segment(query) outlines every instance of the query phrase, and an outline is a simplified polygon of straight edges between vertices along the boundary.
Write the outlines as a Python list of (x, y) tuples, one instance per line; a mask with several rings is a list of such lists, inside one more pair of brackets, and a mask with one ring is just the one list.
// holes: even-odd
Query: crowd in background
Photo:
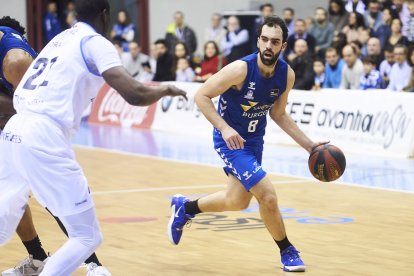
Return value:
[[(256, 18), (253, 25), (243, 28), (237, 16), (222, 17), (220, 13), (211, 14), (211, 25), (206, 28), (204, 34), (198, 34), (186, 23), (184, 12), (176, 11), (173, 16), (173, 22), (166, 27), (166, 31), (152, 44), (150, 53), (142, 53), (139, 43), (135, 40), (136, 28), (125, 10), (119, 11), (110, 36), (119, 53), (124, 65), (134, 78), (144, 82), (155, 81), (189, 81), (204, 82), (226, 64), (256, 51), (256, 29), (263, 22), (263, 18), (275, 14), (279, 15), (284, 19), (289, 31), (286, 50), (278, 57), (284, 60), (295, 70), (296, 78), (294, 89), (309, 90), (319, 90), (323, 88), (358, 89), (386, 89), (394, 91), (403, 91), (414, 92), (414, 73), (412, 68), (414, 64), (414, 0), (330, 0), (327, 7), (317, 7), (308, 18), (296, 18), (294, 9), (287, 7), (282, 10), (275, 10), (271, 3), (261, 5), (260, 10), (261, 15)], [(45, 16), (44, 28), (47, 40), (60, 31), (56, 26), (56, 8), (52, 5)], [(73, 10), (69, 5), (65, 12), (68, 26), (77, 22)], [(203, 45), (202, 54), (196, 53), (200, 39)]]

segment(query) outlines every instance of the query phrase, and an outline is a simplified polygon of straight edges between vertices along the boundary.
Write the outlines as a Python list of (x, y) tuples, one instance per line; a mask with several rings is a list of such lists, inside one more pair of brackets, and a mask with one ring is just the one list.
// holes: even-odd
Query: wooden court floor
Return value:
[[(275, 244), (261, 222), (255, 200), (247, 211), (204, 214), (194, 219), (190, 228), (186, 228), (180, 245), (174, 246), (169, 243), (166, 232), (169, 215), (169, 197), (178, 192), (194, 198), (224, 188), (225, 177), (220, 168), (117, 153), (91, 149), (76, 148), (77, 157), (83, 167), (92, 189), (104, 241), (97, 253), (102, 263), (115, 275), (289, 275), (279, 268), (279, 254)], [(301, 252), (302, 257), (308, 267), (304, 275), (414, 275), (414, 194), (316, 182), (297, 178), (270, 175), (277, 191), (289, 238)], [(53, 253), (66, 240), (54, 220), (32, 198), (31, 203), (36, 227), (45, 249)], [(26, 253), (16, 234), (10, 244), (0, 248), (0, 269), (6, 269), (20, 260)], [(81, 267), (74, 275), (87, 275)]]

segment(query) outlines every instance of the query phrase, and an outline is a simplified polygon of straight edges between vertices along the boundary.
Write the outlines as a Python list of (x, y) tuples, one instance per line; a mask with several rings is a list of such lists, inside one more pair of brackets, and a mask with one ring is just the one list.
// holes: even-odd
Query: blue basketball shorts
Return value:
[(227, 146), (224, 141), (221, 143), (215, 143), (215, 149), (226, 165), (223, 168), (226, 174), (230, 174), (236, 177), (241, 183), (245, 187), (246, 191), (250, 191), (251, 188), (259, 182), (266, 176), (266, 172), (262, 168), (261, 164), (262, 160), (263, 144), (246, 145), (245, 143), (244, 149), (234, 150), (230, 150)]

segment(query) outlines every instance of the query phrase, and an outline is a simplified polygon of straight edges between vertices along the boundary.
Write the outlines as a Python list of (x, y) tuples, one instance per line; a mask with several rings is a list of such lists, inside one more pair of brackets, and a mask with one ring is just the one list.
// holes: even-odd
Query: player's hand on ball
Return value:
[(181, 96), (188, 100), (186, 93), (186, 92), (180, 89), (175, 86), (171, 85), (165, 85), (166, 92), (166, 96)]
[(311, 143), (313, 144), (310, 146), (311, 147), (306, 150), (310, 153), (316, 148), (321, 145), (327, 144), (331, 142), (329, 141), (324, 141), (320, 142)]
[(227, 146), (230, 150), (243, 149), (245, 140), (239, 135), (239, 133), (229, 126), (221, 130), (222, 136), (227, 145)]

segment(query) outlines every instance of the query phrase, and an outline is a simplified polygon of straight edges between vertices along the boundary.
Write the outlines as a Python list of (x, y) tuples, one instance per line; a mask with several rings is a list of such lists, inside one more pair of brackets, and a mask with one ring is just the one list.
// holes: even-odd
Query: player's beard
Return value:
[[(260, 54), (260, 58), (263, 64), (267, 66), (273, 66), (277, 61), (281, 51), (275, 54), (270, 50), (265, 50), (262, 52), (263, 51), (259, 51)], [(272, 55), (272, 58), (268, 59), (270, 58), (265, 57), (265, 53), (268, 53)]]

